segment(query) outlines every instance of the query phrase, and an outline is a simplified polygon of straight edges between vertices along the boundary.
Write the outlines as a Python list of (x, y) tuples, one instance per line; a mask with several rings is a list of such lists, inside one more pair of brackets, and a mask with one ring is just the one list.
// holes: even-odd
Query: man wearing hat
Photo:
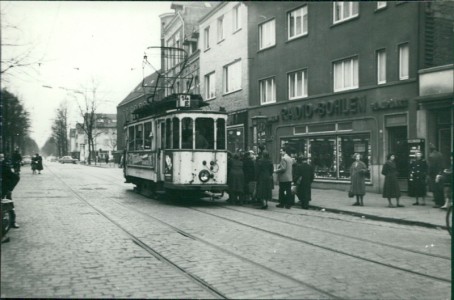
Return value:
[(442, 154), (438, 151), (435, 146), (431, 142), (430, 147), (430, 153), (427, 160), (428, 164), (429, 187), (429, 190), (433, 193), (435, 204), (435, 208), (441, 207), (444, 203), (444, 199), (438, 197), (436, 190), (436, 178), (438, 174), (443, 171), (443, 158)]
[(314, 179), (314, 170), (312, 166), (308, 162), (308, 158), (305, 156), (299, 156), (297, 159), (297, 163), (295, 167), (294, 182), (297, 188), (297, 192), (296, 193), (301, 203), (303, 209), (309, 209), (309, 201), (311, 201), (311, 185)]

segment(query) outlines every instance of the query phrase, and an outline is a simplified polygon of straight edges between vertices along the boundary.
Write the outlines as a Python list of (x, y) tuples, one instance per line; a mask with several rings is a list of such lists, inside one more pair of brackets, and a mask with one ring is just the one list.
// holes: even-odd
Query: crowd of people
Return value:
[[(311, 185), (314, 180), (314, 170), (309, 158), (303, 155), (294, 155), (287, 146), (280, 149), (281, 159), (275, 170), (269, 154), (263, 147), (259, 147), (257, 155), (252, 151), (233, 153), (228, 152), (228, 176), (227, 180), (229, 198), (227, 202), (234, 204), (254, 203), (261, 204), (260, 208), (264, 209), (268, 208), (268, 203), (272, 198), (272, 191), (275, 185), (275, 180), (279, 187), (278, 200), (276, 207), (290, 209), (295, 203), (295, 195), (299, 199), (302, 209), (308, 209), (311, 198)], [(425, 199), (428, 191), (432, 192), (435, 204), (433, 208), (446, 208), (451, 205), (452, 193), (452, 163), (450, 168), (443, 168), (443, 156), (431, 145), (427, 163), (424, 159), (421, 152), (415, 152), (415, 159), (411, 161), (409, 168), (409, 178), (408, 195), (417, 199), (413, 205), (426, 205)], [(398, 169), (396, 165), (396, 154), (388, 153), (386, 161), (381, 168), (381, 173), (384, 177), (384, 182), (382, 190), (382, 197), (388, 200), (388, 207), (405, 207), (400, 203), (401, 193), (398, 177)], [(369, 168), (362, 160), (361, 153), (356, 153), (352, 156), (354, 160), (350, 168), (350, 187), (348, 193), (349, 197), (357, 199), (352, 206), (364, 206), (364, 199), (366, 192), (366, 180), (370, 174)], [(391, 200), (395, 198), (395, 204)]]

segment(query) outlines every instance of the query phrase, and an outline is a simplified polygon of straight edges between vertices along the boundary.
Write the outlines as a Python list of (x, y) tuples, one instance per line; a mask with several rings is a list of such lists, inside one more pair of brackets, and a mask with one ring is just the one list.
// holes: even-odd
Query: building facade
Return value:
[[(346, 189), (349, 183), (350, 171), (354, 153), (360, 153), (371, 171), (366, 183), (369, 191), (379, 192), (383, 184), (381, 168), (388, 153), (396, 153), (401, 188), (407, 190), (408, 166), (412, 155), (418, 148), (427, 154), (428, 142), (428, 131), (421, 131), (418, 122), (419, 71), (429, 63), (444, 64), (452, 61), (452, 31), (452, 22), (445, 23), (451, 30), (447, 38), (451, 41), (451, 46), (446, 42), (444, 53), (440, 50), (436, 60), (427, 59), (433, 55), (427, 45), (430, 11), (433, 4), (422, 2), (381, 2), (289, 2), (248, 2), (248, 45), (250, 94), (249, 101), (249, 129), (252, 144), (264, 144), (277, 163), (280, 146), (288, 145), (295, 154), (307, 155), (315, 167), (316, 177), (315, 186), (330, 188)], [(446, 37), (434, 32), (433, 43)]]
[(199, 20), (200, 77), (200, 90), (204, 100), (210, 104), (210, 108), (226, 110), (229, 114), (227, 131), (228, 137), (228, 150), (233, 152), (248, 149), (248, 111), (249, 88), (248, 31), (247, 6), (241, 2), (223, 2)]

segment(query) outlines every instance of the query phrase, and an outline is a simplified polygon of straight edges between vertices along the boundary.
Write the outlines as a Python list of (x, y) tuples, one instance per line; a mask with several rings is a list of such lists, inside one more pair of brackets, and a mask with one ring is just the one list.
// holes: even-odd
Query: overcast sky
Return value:
[[(41, 61), (25, 72), (16, 72), (12, 78), (2, 78), (2, 88), (6, 88), (20, 98), (31, 115), (32, 125), (31, 136), (41, 148), (51, 133), (50, 127), (57, 108), (61, 102), (68, 101), (71, 115), (69, 122), (72, 127), (76, 121), (80, 119), (75, 97), (82, 97), (60, 88), (82, 90), (89, 87), (92, 78), (98, 82), (97, 98), (102, 101), (98, 113), (116, 113), (116, 105), (142, 80), (143, 76), (152, 73), (153, 69), (148, 66), (142, 66), (144, 52), (148, 46), (160, 46), (160, 14), (171, 12), (170, 2), (158, 2), (154, 1), (144, 2), (106, 2), (14, 1), (0, 1), (2, 13), (2, 46), (7, 39), (23, 46), (13, 48), (16, 54), (31, 48), (31, 60)], [(159, 68), (159, 58), (148, 55), (153, 65)], [(5, 24), (17, 26), (18, 30), (3, 30)], [(10, 49), (2, 48), (3, 58), (11, 54)]]

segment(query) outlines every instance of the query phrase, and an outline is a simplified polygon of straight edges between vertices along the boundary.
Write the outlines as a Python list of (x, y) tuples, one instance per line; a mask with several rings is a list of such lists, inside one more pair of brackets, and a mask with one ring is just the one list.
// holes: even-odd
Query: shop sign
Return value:
[(282, 108), (280, 116), (283, 121), (293, 121), (303, 119), (309, 119), (315, 116), (321, 117), (330, 116), (337, 116), (352, 115), (366, 112), (366, 95), (361, 97), (344, 98), (316, 103), (304, 103), (298, 106)]
[(391, 99), (383, 101), (372, 103), (371, 106), (372, 110), (374, 111), (391, 109), (398, 108), (407, 108), (408, 106), (408, 99)]

